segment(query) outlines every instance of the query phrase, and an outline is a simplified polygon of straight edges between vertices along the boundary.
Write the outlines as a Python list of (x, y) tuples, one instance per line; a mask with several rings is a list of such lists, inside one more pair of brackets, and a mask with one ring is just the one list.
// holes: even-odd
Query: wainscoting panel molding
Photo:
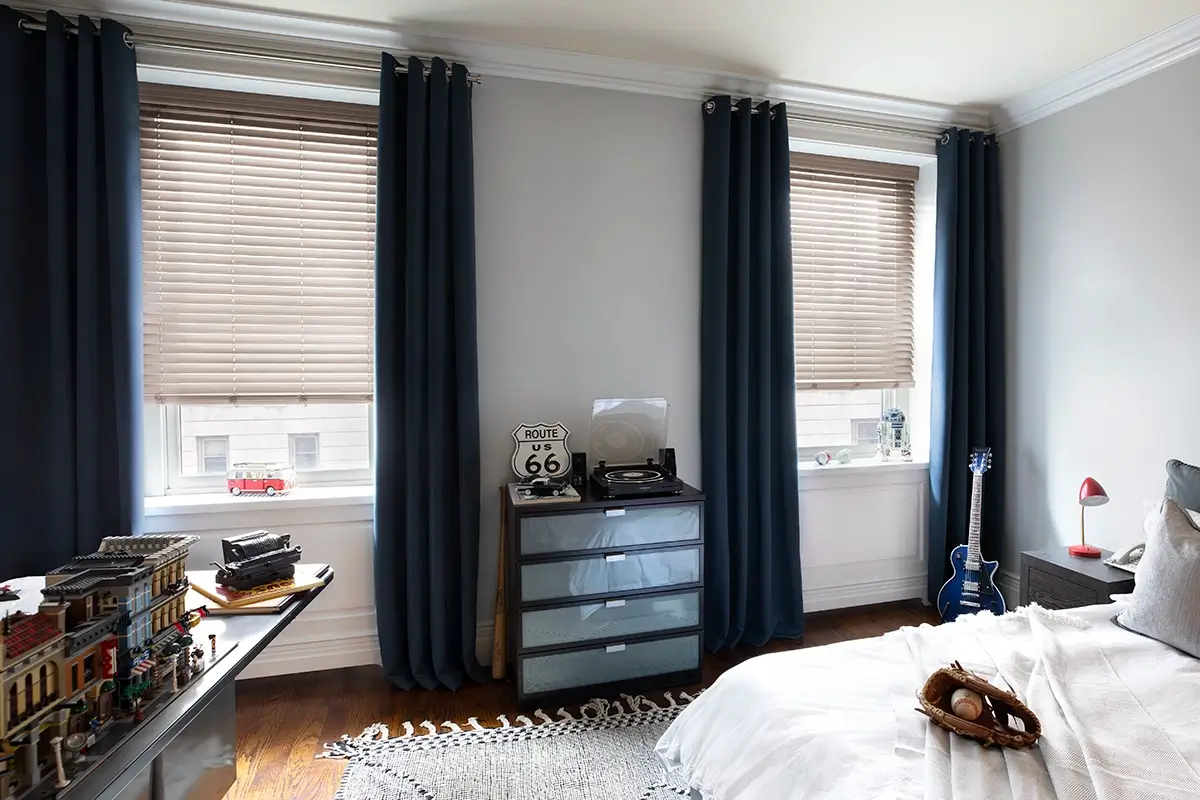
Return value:
[(810, 612), (907, 599), (923, 599), (926, 591), (927, 470), (906, 464), (857, 475), (852, 471), (803, 471), (800, 479), (801, 543), (805, 612)]
[(1013, 610), (1018, 607), (1020, 596), (1020, 581), (1019, 572), (1001, 567), (996, 574), (996, 584), (1004, 598), (1008, 609)]

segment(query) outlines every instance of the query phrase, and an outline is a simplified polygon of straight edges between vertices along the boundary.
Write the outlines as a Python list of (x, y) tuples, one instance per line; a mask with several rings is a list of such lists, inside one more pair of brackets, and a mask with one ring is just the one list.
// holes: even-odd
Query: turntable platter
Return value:
[(663, 479), (664, 473), (658, 470), (634, 469), (626, 470), (614, 470), (607, 473), (606, 476), (610, 482), (621, 483), (645, 483), (657, 481)]

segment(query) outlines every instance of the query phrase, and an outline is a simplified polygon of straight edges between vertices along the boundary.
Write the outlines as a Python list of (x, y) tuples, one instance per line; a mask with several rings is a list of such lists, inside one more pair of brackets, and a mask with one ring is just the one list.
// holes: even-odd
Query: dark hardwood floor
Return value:
[[(486, 726), (498, 725), (496, 717), (505, 713), (511, 721), (517, 713), (512, 681), (469, 686), (459, 691), (405, 692), (392, 689), (378, 666), (367, 666), (240, 682), (237, 689), (238, 747), (238, 779), (225, 800), (263, 800), (281, 798), (332, 798), (345, 762), (313, 758), (325, 742), (338, 739), (344, 733), (356, 735), (373, 722), (385, 722), (395, 735), (404, 721), (440, 723), (450, 721), (465, 725), (471, 716)], [(705, 657), (702, 685), (710, 685), (723, 672), (745, 660), (761, 654), (879, 635), (903, 626), (938, 622), (934, 609), (913, 601), (806, 615), (804, 641), (776, 640), (761, 648), (747, 646)]]

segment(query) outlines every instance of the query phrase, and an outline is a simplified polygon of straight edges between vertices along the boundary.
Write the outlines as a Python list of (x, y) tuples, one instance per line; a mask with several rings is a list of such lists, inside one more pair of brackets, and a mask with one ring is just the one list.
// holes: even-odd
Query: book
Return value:
[(568, 484), (565, 488), (563, 494), (559, 496), (539, 497), (525, 497), (520, 490), (521, 483), (509, 483), (508, 488), (511, 503), (515, 506), (522, 506), (543, 504), (579, 502), (581, 498), (577, 490)]
[(218, 605), (208, 606), (209, 616), (224, 616), (246, 614), (273, 614), (282, 612), (295, 598), (296, 594), (291, 594), (239, 607), (226, 607)]
[(248, 590), (233, 589), (217, 584), (215, 571), (188, 572), (188, 577), (193, 589), (208, 599), (227, 609), (238, 609), (299, 593), (324, 585), (323, 575), (328, 568), (326, 564), (297, 564), (293, 578), (270, 582)]

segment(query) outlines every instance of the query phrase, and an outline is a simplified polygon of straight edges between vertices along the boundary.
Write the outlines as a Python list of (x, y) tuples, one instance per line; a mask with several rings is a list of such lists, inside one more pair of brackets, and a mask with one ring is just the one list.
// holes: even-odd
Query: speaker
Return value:
[(574, 452), (572, 455), (571, 467), (572, 471), (571, 476), (571, 485), (578, 489), (582, 488), (586, 484), (588, 471), (587, 456), (585, 452)]
[(677, 477), (676, 455), (674, 448), (659, 448), (659, 463), (667, 472), (672, 477)]

